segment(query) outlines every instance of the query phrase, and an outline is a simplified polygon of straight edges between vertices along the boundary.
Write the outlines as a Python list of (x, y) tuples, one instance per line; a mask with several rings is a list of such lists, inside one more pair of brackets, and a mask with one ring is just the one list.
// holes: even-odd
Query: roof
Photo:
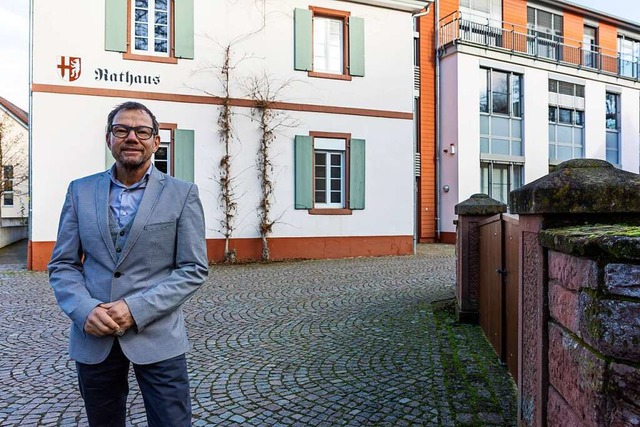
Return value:
[(6, 99), (0, 96), (0, 109), (4, 110), (10, 115), (18, 121), (26, 128), (28, 127), (28, 113)]
[(390, 9), (403, 11), (407, 12), (416, 13), (420, 11), (429, 5), (434, 1), (432, 0), (348, 0), (356, 3), (360, 3)]
[(580, 4), (575, 0), (571, 1), (567, 0), (538, 0), (539, 3), (548, 4), (551, 6), (559, 7), (583, 14), (594, 19), (606, 21), (617, 26), (629, 29), (636, 32), (640, 31), (640, 23), (630, 20), (627, 18), (616, 16), (603, 11), (591, 8)]

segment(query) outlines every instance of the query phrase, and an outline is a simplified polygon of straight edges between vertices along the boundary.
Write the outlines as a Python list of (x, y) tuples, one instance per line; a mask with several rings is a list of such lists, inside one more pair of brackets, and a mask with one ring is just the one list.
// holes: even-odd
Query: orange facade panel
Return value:
[(615, 26), (601, 22), (598, 28), (598, 43), (600, 47), (602, 56), (602, 66), (603, 70), (616, 73), (618, 71), (617, 56), (617, 29)]
[(527, 2), (523, 0), (503, 0), (503, 28), (505, 32), (503, 35), (503, 47), (509, 49), (526, 52), (527, 46), (525, 38), (527, 22)]
[(582, 57), (581, 46), (584, 33), (584, 18), (581, 16), (569, 11), (564, 11), (563, 16), (563, 35), (564, 39), (563, 54), (563, 60), (570, 63), (577, 64), (582, 64)]

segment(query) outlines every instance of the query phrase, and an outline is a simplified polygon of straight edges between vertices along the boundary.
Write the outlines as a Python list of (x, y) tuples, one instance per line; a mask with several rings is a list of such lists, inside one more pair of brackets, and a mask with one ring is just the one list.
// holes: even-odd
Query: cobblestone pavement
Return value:
[[(454, 297), (454, 247), (442, 245), (420, 245), (418, 256), (370, 258), (212, 266), (209, 280), (185, 308), (192, 347), (189, 357), (195, 426), (515, 426), (515, 389), (504, 367), (499, 364), (477, 326), (455, 324), (446, 303), (432, 303)], [(66, 354), (68, 320), (57, 308), (45, 274), (28, 272), (15, 266), (11, 269), (0, 269), (0, 368), (0, 426), (66, 426), (87, 425), (77, 387), (74, 366)], [(136, 426), (146, 424), (141, 396), (132, 376), (129, 423)]]

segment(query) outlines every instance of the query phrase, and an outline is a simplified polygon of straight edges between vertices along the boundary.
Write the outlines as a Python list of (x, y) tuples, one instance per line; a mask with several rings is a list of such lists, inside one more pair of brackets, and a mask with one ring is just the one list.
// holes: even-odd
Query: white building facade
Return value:
[[(31, 154), (32, 188), (29, 268), (45, 269), (57, 234), (57, 222), (69, 181), (107, 169), (113, 161), (105, 147), (106, 116), (117, 104), (134, 99), (147, 105), (160, 122), (162, 146), (154, 158), (155, 167), (198, 185), (205, 213), (209, 256), (214, 262), (224, 258), (224, 220), (229, 209), (223, 208), (220, 163), (228, 157), (231, 171), (233, 208), (230, 247), (240, 259), (261, 258), (259, 207), (262, 193), (257, 161), (263, 137), (260, 114), (265, 106), (272, 115), (267, 124), (274, 136), (268, 151), (271, 192), (269, 217), (273, 224), (268, 237), (272, 258), (322, 258), (367, 255), (407, 254), (413, 252), (413, 35), (412, 14), (424, 8), (424, 0), (319, 1), (297, 0), (284, 3), (267, 1), (147, 0), (58, 1), (32, 0)], [(228, 134), (219, 123), (225, 105), (229, 106)], [(228, 150), (222, 142), (229, 135)]]

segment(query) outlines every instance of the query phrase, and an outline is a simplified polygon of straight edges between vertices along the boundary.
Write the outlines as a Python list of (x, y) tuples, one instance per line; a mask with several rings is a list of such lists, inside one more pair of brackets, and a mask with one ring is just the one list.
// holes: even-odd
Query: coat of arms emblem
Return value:
[(57, 58), (60, 60), (57, 66), (61, 78), (69, 82), (73, 82), (79, 78), (81, 74), (81, 57), (71, 57), (61, 56)]

